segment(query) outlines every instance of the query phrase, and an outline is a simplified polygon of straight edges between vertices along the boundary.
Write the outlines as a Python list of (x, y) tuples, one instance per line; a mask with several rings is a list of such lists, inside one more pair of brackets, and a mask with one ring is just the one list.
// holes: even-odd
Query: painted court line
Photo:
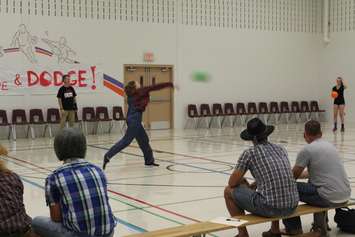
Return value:
[[(128, 222), (116, 217), (115, 217), (120, 224), (124, 225), (130, 229), (131, 229), (137, 232), (143, 233), (148, 231), (144, 229)], [(44, 190), (44, 186), (40, 185), (37, 183), (29, 180), (25, 178), (21, 177), (21, 181), (22, 179), (24, 182), (32, 185), (43, 190)]]
[[(200, 222), (199, 220), (180, 214), (176, 212), (165, 209), (158, 206), (137, 198), (132, 197), (128, 195), (118, 192), (108, 189), (108, 192), (114, 194), (118, 196), (124, 197), (127, 199), (143, 204), (154, 208), (167, 213), (195, 222)], [(51, 170), (37, 165), (32, 163), (12, 156), (7, 156), (10, 158), (18, 161), (23, 163), (31, 165), (37, 168), (51, 172), (53, 171)]]
[[(130, 200), (133, 200), (139, 203), (144, 204), (147, 206), (157, 209), (182, 218), (190, 220), (194, 222), (200, 222), (200, 221), (174, 212), (149, 203), (129, 196), (121, 193), (110, 190), (107, 191), (110, 193), (112, 193), (126, 198)], [(141, 210), (148, 213), (161, 218), (172, 222), (177, 224), (184, 225), (183, 223), (179, 222), (155, 213), (151, 212), (140, 207), (138, 207), (132, 204), (127, 203), (113, 197), (109, 198), (112, 199), (133, 207), (137, 209), (137, 210)], [(128, 226), (126, 227), (133, 228), (135, 231), (140, 232), (146, 232), (146, 230), (137, 226), (122, 220), (118, 219), (122, 224)], [(32, 163), (12, 156), (7, 156), (9, 157), (23, 163), (31, 165), (37, 168), (49, 171), (52, 171), (44, 167), (39, 166)], [(43, 189), (44, 187), (40, 185), (26, 179), (23, 180), (35, 186)], [(17, 165), (21, 166), (21, 165), (17, 163)], [(210, 235), (216, 237), (216, 235)]]
[[(222, 171), (215, 170), (201, 167), (187, 164), (183, 163), (176, 162), (162, 159), (155, 159), (162, 162), (164, 162), (173, 164), (198, 169), (208, 171), (212, 173), (217, 173), (227, 175), (228, 175), (229, 177), (230, 173)], [(124, 152), (123, 151), (119, 153), (126, 154), (138, 157), (142, 157), (144, 156), (132, 153)], [(88, 146), (99, 149), (104, 150), (108, 150), (108, 148), (92, 145), (88, 145)]]

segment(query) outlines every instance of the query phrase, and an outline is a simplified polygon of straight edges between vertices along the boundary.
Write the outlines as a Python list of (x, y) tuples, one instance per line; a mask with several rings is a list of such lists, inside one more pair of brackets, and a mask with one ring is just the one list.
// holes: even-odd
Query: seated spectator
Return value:
[[(344, 166), (334, 145), (321, 138), (322, 136), (321, 126), (319, 122), (311, 120), (306, 123), (304, 135), (305, 140), (308, 144), (299, 153), (293, 171), (295, 178), (308, 178), (308, 183), (297, 183), (297, 185), (301, 201), (313, 206), (324, 207), (336, 207), (347, 203), (351, 195), (351, 187)], [(312, 231), (315, 236), (327, 236), (327, 216), (325, 212), (314, 214), (314, 221)], [(299, 234), (303, 232), (300, 217), (283, 220), (286, 227), (286, 232), (290, 234)]]
[(112, 212), (109, 202), (107, 190), (107, 180), (102, 170), (98, 167), (90, 163), (85, 160), (87, 146), (85, 137), (81, 131), (73, 128), (68, 128), (60, 131), (55, 138), (54, 143), (55, 152), (59, 161), (63, 161), (64, 164), (47, 177), (45, 188), (46, 200), (50, 210), (50, 218), (46, 217), (38, 217), (34, 218), (32, 225), (35, 232), (44, 237), (91, 237), (98, 236), (109, 237), (113, 236), (116, 224), (116, 220)]
[[(25, 207), (23, 201), (23, 194), (24, 188), (21, 180), (18, 175), (11, 171), (7, 168), (4, 161), (0, 159), (0, 236), (13, 237), (33, 237), (38, 236), (32, 233), (31, 226), (31, 218), (26, 214)], [(8, 154), (7, 150), (0, 144), (0, 156)]]
[[(274, 130), (274, 126), (267, 126), (259, 119), (256, 118), (249, 121), (247, 125), (247, 129), (241, 133), (242, 140), (252, 141), (254, 146), (244, 151), (238, 161), (234, 172), (230, 177), (228, 185), (225, 189), (225, 199), (227, 208), (231, 216), (245, 215), (244, 210), (260, 216), (267, 217), (278, 217), (292, 214), (298, 205), (299, 199), (296, 183), (293, 177), (290, 164), (286, 150), (281, 146), (268, 142), (268, 137)], [(256, 182), (254, 185), (249, 186), (243, 177), (249, 169)], [(263, 235), (265, 236), (272, 233), (278, 233), (270, 236), (280, 236), (278, 222), (274, 222), (270, 231)], [(239, 228), (239, 233), (238, 237), (244, 237), (248, 236), (247, 228)], [(256, 191), (251, 187), (256, 186)]]

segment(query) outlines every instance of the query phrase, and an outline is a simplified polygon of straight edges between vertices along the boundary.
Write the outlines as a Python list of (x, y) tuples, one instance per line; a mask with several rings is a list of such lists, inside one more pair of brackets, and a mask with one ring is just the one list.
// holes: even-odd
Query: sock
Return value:
[(341, 124), (341, 127), (344, 128), (344, 124)]
[(337, 128), (337, 123), (334, 123), (334, 128)]

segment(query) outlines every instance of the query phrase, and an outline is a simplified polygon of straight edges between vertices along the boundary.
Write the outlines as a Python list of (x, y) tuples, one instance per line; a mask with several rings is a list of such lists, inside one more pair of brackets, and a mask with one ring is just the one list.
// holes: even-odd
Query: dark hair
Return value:
[(63, 83), (65, 79), (69, 79), (69, 75), (67, 74), (66, 74), (62, 76), (62, 81)]
[(135, 81), (131, 81), (127, 83), (125, 87), (125, 92), (127, 96), (129, 96), (133, 95), (134, 91), (135, 93), (136, 87), (136, 83)]
[(321, 126), (319, 122), (314, 120), (312, 120), (308, 121), (305, 125), (305, 131), (307, 135), (312, 136), (316, 136), (321, 134)]
[(56, 135), (56, 136), (54, 140), (54, 149), (57, 157), (60, 161), (64, 161), (73, 158), (85, 158), (87, 147), (86, 143), (86, 139), (84, 135), (79, 129), (73, 128), (66, 128), (62, 130)]
[(254, 137), (253, 141), (255, 144), (259, 144), (266, 143), (268, 141), (268, 137), (258, 137), (260, 138)]

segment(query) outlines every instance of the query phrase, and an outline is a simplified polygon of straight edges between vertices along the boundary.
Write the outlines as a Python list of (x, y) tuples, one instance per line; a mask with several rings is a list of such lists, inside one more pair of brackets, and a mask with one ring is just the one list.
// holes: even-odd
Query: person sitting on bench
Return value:
[[(321, 123), (310, 119), (305, 125), (305, 129), (304, 136), (305, 140), (308, 144), (299, 152), (293, 171), (295, 178), (308, 178), (308, 183), (297, 183), (297, 185), (301, 201), (310, 205), (320, 207), (335, 207), (344, 205), (349, 201), (351, 194), (351, 187), (342, 161), (339, 156), (339, 154), (334, 145), (322, 139)], [(315, 236), (327, 236), (327, 224), (326, 222), (327, 216), (324, 211), (323, 213), (314, 213), (314, 221), (312, 231)], [(283, 220), (287, 234), (299, 234), (303, 233), (300, 216), (294, 218)]]
[[(298, 205), (299, 197), (297, 190), (296, 182), (292, 174), (291, 167), (286, 150), (281, 146), (268, 142), (268, 137), (274, 130), (274, 126), (266, 126), (260, 119), (256, 118), (249, 121), (245, 130), (240, 135), (243, 140), (252, 141), (254, 146), (244, 151), (237, 163), (235, 170), (230, 177), (228, 185), (225, 189), (224, 194), (227, 208), (231, 216), (244, 215), (244, 211), (250, 212), (256, 215), (267, 217), (280, 217), (289, 215), (293, 213)], [(248, 169), (257, 182), (253, 185), (249, 186), (244, 177)], [(246, 237), (248, 234), (246, 227), (239, 228), (239, 237)], [(272, 224), (270, 233), (279, 230), (278, 221)], [(250, 186), (258, 186), (256, 190)]]

